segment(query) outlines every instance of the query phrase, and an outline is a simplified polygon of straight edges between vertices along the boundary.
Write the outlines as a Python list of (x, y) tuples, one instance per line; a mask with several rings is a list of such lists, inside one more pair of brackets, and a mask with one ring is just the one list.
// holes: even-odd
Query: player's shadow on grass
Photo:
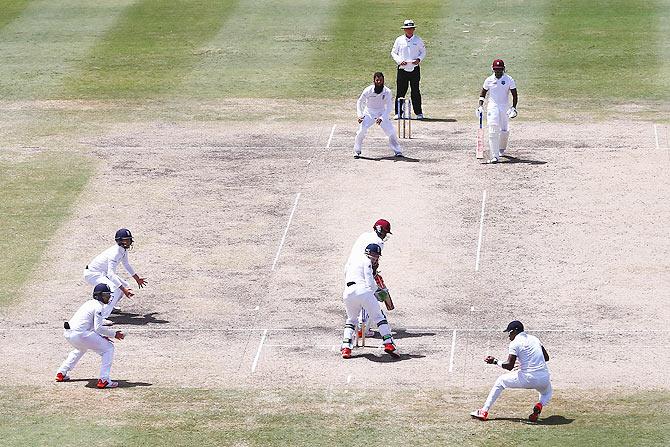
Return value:
[(370, 361), (377, 363), (391, 363), (419, 358), (424, 358), (426, 355), (416, 354), (399, 354), (398, 357), (394, 357), (388, 354), (384, 353), (383, 354), (370, 352), (356, 355), (356, 357), (366, 358)]
[(498, 417), (490, 418), (489, 421), (508, 421), (521, 423), (531, 425), (566, 425), (572, 423), (575, 419), (569, 419), (559, 415), (553, 415), (546, 418), (541, 418), (535, 423), (530, 422), (527, 418), (522, 418), (514, 417), (516, 418), (506, 417)]
[[(152, 386), (152, 383), (142, 382), (135, 382), (124, 380), (117, 380), (118, 384), (119, 384), (118, 388), (126, 388), (143, 387), (147, 387)], [(70, 381), (88, 381), (86, 388), (96, 388), (97, 390), (97, 385), (98, 379), (78, 379)]]
[(115, 324), (139, 325), (154, 324), (165, 324), (170, 322), (167, 320), (159, 319), (153, 316), (159, 313), (157, 312), (148, 313), (143, 315), (127, 312), (121, 312), (117, 314), (113, 314), (107, 319)]
[(499, 163), (506, 164), (520, 164), (543, 165), (548, 163), (545, 161), (525, 159), (508, 155), (503, 155)]

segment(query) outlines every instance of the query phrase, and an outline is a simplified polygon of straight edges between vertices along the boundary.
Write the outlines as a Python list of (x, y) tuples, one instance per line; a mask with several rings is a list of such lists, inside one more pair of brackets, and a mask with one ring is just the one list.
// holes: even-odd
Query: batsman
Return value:
[(390, 326), (378, 303), (384, 301), (390, 300), (390, 295), (385, 287), (380, 287), (379, 282), (383, 286), (383, 278), (375, 279), (375, 273), (377, 269), (382, 250), (378, 244), (368, 244), (364, 251), (365, 255), (354, 259), (347, 263), (345, 278), (346, 285), (343, 294), (343, 299), (346, 307), (347, 319), (345, 325), (341, 350), (342, 358), (350, 358), (353, 346), (355, 329), (361, 309), (365, 309), (369, 315), (371, 320), (375, 322), (382, 337), (385, 352), (393, 356), (398, 357), (392, 336)]
[[(498, 163), (501, 156), (506, 152), (509, 136), (509, 118), (514, 118), (518, 115), (516, 108), (518, 100), (516, 85), (514, 79), (505, 73), (505, 65), (503, 60), (495, 59), (492, 64), (493, 74), (485, 79), (479, 98), (479, 103), (476, 114), (479, 119), (484, 111), (483, 106), (487, 93), (489, 93), (486, 117), (489, 135), (490, 158), (488, 163)], [(511, 93), (513, 106), (509, 107), (509, 97)]]

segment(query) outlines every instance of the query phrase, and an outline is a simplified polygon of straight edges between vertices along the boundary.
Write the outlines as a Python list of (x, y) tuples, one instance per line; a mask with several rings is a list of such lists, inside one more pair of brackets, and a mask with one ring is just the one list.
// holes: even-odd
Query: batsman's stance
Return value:
[(381, 251), (380, 245), (370, 244), (365, 247), (365, 257), (356, 258), (348, 262), (345, 277), (346, 286), (343, 293), (343, 299), (346, 307), (347, 319), (345, 325), (341, 352), (342, 358), (350, 358), (353, 346), (354, 333), (360, 310), (365, 309), (372, 320), (376, 323), (384, 344), (384, 351), (397, 358), (396, 348), (391, 333), (391, 328), (384, 314), (379, 306), (378, 301), (385, 301), (389, 292), (378, 287), (373, 271), (377, 268)]
[[(506, 150), (509, 137), (508, 118), (514, 118), (518, 115), (516, 108), (518, 100), (516, 85), (514, 79), (505, 73), (505, 65), (502, 59), (495, 59), (492, 64), (493, 74), (485, 79), (479, 99), (479, 105), (476, 111), (477, 118), (483, 113), (483, 104), (488, 91), (490, 93), (487, 108), (487, 123), (489, 134), (489, 146), (491, 158), (487, 163), (497, 163)], [(510, 92), (512, 96), (512, 107), (508, 109), (509, 99)]]
[[(539, 402), (534, 405), (533, 410), (528, 419), (532, 422), (536, 422), (544, 406), (548, 404), (552, 396), (553, 391), (550, 380), (550, 374), (546, 363), (549, 359), (549, 355), (537, 337), (527, 334), (522, 323), (516, 320), (509, 323), (504, 332), (509, 332), (510, 342), (507, 361), (499, 364), (499, 360), (491, 356), (487, 356), (484, 361), (489, 364), (496, 364), (511, 372), (501, 375), (494, 384), (483, 407), (470, 413), (472, 417), (487, 421), (490, 409), (505, 388), (536, 389), (539, 393)], [(518, 358), (520, 370), (512, 371)]]

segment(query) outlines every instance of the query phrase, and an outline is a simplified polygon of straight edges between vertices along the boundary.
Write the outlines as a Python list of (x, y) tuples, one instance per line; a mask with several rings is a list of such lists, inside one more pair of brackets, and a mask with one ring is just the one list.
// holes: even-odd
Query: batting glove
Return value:
[(478, 118), (483, 115), (483, 106), (479, 106), (476, 110), (476, 117)]
[(483, 360), (488, 364), (497, 364), (497, 360), (492, 356), (488, 356)]
[(511, 107), (508, 111), (507, 113), (510, 119), (511, 118), (515, 118), (517, 115), (518, 114), (516, 109), (515, 107)]

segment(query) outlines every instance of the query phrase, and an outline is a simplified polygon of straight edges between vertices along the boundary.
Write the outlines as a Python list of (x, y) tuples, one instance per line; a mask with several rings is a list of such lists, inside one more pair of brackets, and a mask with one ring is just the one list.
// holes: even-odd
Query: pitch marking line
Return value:
[(251, 373), (254, 373), (257, 367), (258, 361), (259, 360), (262, 348), (267, 335), (268, 330), (266, 328), (263, 333), (253, 362), (251, 368)]
[(453, 372), (454, 356), (455, 352), (456, 334), (456, 330), (454, 329), (453, 331), (451, 347), (451, 351), (449, 365), (449, 373)]
[(293, 217), (296, 210), (301, 193), (297, 193), (292, 210), (283, 235), (279, 246), (272, 266), (271, 271), (274, 271), (280, 255), (283, 246)]
[(654, 135), (655, 139), (655, 146), (656, 150), (658, 150), (660, 149), (659, 142), (659, 138), (658, 133), (657, 124), (653, 124)]
[(478, 240), (476, 256), (475, 271), (479, 271), (480, 257), (482, 239), (484, 222), (485, 208), (487, 191), (484, 189), (482, 197), (482, 203), (480, 220), (480, 224)]
[(334, 124), (331, 131), (330, 136), (326, 145), (326, 149), (329, 149), (333, 138), (336, 126), (335, 124)]

